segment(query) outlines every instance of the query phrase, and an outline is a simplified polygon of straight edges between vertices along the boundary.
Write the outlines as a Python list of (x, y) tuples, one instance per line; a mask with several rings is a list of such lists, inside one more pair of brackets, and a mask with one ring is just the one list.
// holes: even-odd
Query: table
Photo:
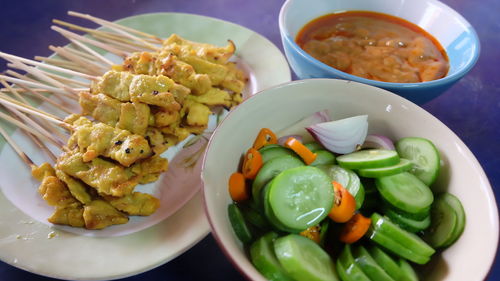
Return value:
[[(282, 49), (278, 26), (278, 14), (283, 1), (273, 0), (212, 0), (208, 1), (198, 0), (105, 0), (68, 1), (62, 0), (27, 0), (23, 1), (0, 1), (1, 14), (0, 21), (0, 50), (6, 52), (29, 58), (38, 55), (46, 56), (51, 53), (46, 46), (67, 44), (65, 39), (49, 29), (53, 18), (67, 20), (66, 11), (71, 10), (91, 14), (109, 20), (113, 20), (133, 15), (152, 12), (181, 12), (199, 14), (219, 18), (245, 26), (265, 36)], [(474, 1), (458, 0), (444, 0), (444, 2), (459, 12), (475, 27), (481, 41), (481, 55), (474, 69), (456, 85), (439, 97), (423, 105), (424, 108), (443, 122), (460, 137), (476, 156), (487, 174), (497, 197), (500, 198), (500, 105), (500, 77), (498, 73), (500, 33), (497, 17), (500, 12), (500, 2), (496, 0), (485, 0), (480, 3)], [(220, 250), (212, 236), (209, 235), (194, 247), (170, 262), (150, 271), (124, 279), (128, 281), (149, 280), (245, 280), (242, 276), (235, 270)], [(29, 280), (38, 281), (55, 279), (39, 276), (16, 268), (0, 262), (0, 280)], [(487, 280), (500, 280), (500, 261), (498, 257)], [(6, 68), (3, 60), (0, 66), (1, 71)]]

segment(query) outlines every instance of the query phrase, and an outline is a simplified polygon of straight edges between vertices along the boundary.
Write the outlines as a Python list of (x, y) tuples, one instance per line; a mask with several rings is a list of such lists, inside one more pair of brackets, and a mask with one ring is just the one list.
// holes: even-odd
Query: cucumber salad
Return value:
[(430, 140), (419, 137), (406, 137), (394, 141), (382, 135), (368, 135), (368, 117), (364, 115), (331, 121), (326, 112), (318, 112), (277, 134), (266, 128), (260, 130), (253, 144), (243, 156), (241, 167), (228, 178), (228, 189), (233, 202), (228, 207), (228, 216), (235, 235), (243, 243), (254, 266), (267, 280), (287, 280), (308, 281), (341, 280), (345, 281), (364, 280), (419, 280), (414, 265), (427, 264), (435, 253), (452, 245), (461, 235), (464, 229), (466, 217), (460, 199), (447, 192), (434, 192), (432, 187), (440, 171), (440, 153)]

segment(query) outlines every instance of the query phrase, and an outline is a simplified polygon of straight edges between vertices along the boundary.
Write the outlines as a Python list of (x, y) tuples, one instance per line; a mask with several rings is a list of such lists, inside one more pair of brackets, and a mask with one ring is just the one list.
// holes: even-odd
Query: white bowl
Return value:
[(475, 157), (462, 141), (447, 127), (437, 119), (420, 107), (388, 91), (371, 86), (349, 81), (329, 79), (313, 79), (292, 82), (265, 90), (245, 101), (230, 113), (217, 128), (210, 141), (204, 160), (202, 171), (204, 202), (212, 232), (223, 251), (236, 267), (247, 277), (252, 280), (264, 280), (263, 276), (254, 268), (247, 256), (242, 245), (233, 233), (227, 214), (227, 206), (232, 202), (226, 186), (231, 173), (236, 171), (242, 155), (251, 145), (260, 128), (266, 127), (276, 132), (319, 110), (329, 109), (334, 119), (343, 118), (355, 115), (369, 114), (369, 133), (376, 133), (386, 135), (394, 139), (410, 136), (418, 136), (428, 138), (435, 144), (442, 154), (443, 168), (434, 186), (439, 190), (446, 190), (457, 196), (463, 204), (467, 217), (467, 221), (463, 235), (457, 242), (441, 254), (436, 254), (434, 267), (425, 273), (425, 280), (483, 280), (487, 275), (493, 262), (497, 248), (499, 231), (498, 211), (492, 189), (484, 172)]

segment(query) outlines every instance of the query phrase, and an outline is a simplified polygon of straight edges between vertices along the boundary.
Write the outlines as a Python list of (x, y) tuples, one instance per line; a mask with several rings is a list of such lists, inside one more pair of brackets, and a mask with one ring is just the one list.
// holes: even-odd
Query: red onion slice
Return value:
[(367, 136), (364, 143), (363, 142), (362, 148), (377, 148), (391, 150), (395, 150), (395, 147), (392, 141), (392, 140), (385, 136), (381, 135), (369, 134), (371, 135), (367, 135)]
[(299, 120), (290, 126), (276, 133), (279, 136), (286, 136), (297, 135), (302, 136), (302, 141), (305, 142), (312, 141), (311, 137), (306, 131), (306, 127), (319, 123), (331, 121), (330, 115), (328, 110), (322, 110), (315, 113)]
[(361, 115), (352, 117), (328, 122), (319, 123), (306, 128), (309, 133), (321, 144), (330, 151), (343, 154), (355, 151), (358, 146), (364, 143), (367, 135), (368, 127), (367, 115)]

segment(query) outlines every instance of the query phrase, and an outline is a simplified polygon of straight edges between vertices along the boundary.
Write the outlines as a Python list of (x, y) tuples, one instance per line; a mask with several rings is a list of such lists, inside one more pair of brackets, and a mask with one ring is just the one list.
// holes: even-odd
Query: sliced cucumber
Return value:
[(234, 232), (240, 241), (244, 243), (248, 243), (252, 241), (253, 237), (252, 233), (247, 224), (239, 208), (236, 204), (233, 203), (228, 205), (228, 216), (232, 227)]
[(278, 238), (278, 234), (274, 232), (269, 232), (261, 237), (251, 245), (250, 250), (250, 257), (253, 264), (258, 271), (265, 277), (269, 280), (276, 281), (291, 281), (294, 280), (287, 276), (286, 272), (281, 265), (278, 260), (274, 251), (274, 240)]
[(368, 251), (362, 246), (358, 246), (353, 248), (353, 253), (356, 263), (361, 269), (365, 274), (368, 277), (372, 280), (383, 281), (394, 281), (394, 279), (387, 274), (382, 267), (380, 267), (372, 257)]
[(407, 261), (403, 259), (399, 259), (398, 262), (399, 262), (399, 266), (401, 269), (403, 273), (403, 277), (399, 280), (406, 281), (417, 281), (419, 280), (418, 276), (413, 268)]
[(405, 216), (405, 214), (384, 206), (383, 208), (383, 212), (390, 220), (398, 225), (402, 228), (408, 231), (415, 233), (426, 229), (430, 226), (431, 220), (430, 215), (425, 216), (425, 218), (420, 220), (413, 218)]
[(284, 147), (278, 144), (268, 144), (259, 149), (259, 151), (261, 154), (265, 151), (269, 149), (270, 149), (278, 147)]
[(356, 173), (351, 170), (343, 168), (337, 165), (319, 165), (317, 167), (324, 171), (328, 175), (329, 175), (332, 180), (338, 182), (343, 186), (355, 197), (356, 203), (356, 209), (359, 209), (362, 205), (364, 201), (365, 197), (365, 192), (364, 187), (361, 183), (360, 179)]
[(343, 269), (346, 274), (347, 279), (342, 278), (343, 281), (370, 281), (370, 279), (355, 262), (352, 252), (351, 245), (346, 243), (339, 256), (337, 261), (337, 265), (341, 264), (340, 265), (339, 272)]
[(432, 203), (434, 198), (431, 190), (415, 176), (407, 172), (376, 179), (376, 186), (383, 199), (392, 206), (397, 209), (407, 213), (416, 214), (425, 213)]
[(389, 250), (393, 253), (399, 256), (420, 264), (423, 264), (428, 262), (432, 254), (436, 251), (426, 243), (418, 236), (402, 229), (387, 218), (385, 218), (374, 212), (371, 217), (372, 223), (368, 232), (367, 236), (381, 246)]
[(288, 232), (293, 233), (298, 233), (302, 231), (302, 229), (293, 229), (282, 224), (276, 217), (269, 203), (270, 186), (270, 182), (266, 184), (262, 191), (262, 199), (264, 212), (266, 217), (269, 222), (276, 230)]
[(313, 166), (324, 165), (331, 164), (335, 164), (335, 155), (332, 153), (326, 150), (317, 150), (314, 152), (318, 155), (317, 156), (314, 162), (309, 165)]
[(328, 254), (317, 244), (311, 240), (302, 236), (294, 234), (290, 234), (286, 236), (276, 239), (274, 243), (274, 247), (277, 258), (290, 277), (296, 280), (324, 281), (328, 280), (335, 281), (339, 280), (332, 260)]
[[(438, 195), (431, 209), (431, 225), (424, 235), (424, 239), (434, 247), (439, 248), (445, 247), (453, 243), (458, 237), (462, 233), (464, 225), (463, 221), (459, 224), (458, 211), (447, 201), (454, 201), (459, 199), (448, 193), (443, 193)], [(463, 209), (458, 208), (459, 212), (463, 212)], [(461, 214), (461, 219), (465, 216)]]
[(440, 169), (440, 156), (438, 151), (434, 144), (428, 139), (417, 137), (406, 137), (397, 141), (395, 145), (396, 149), (400, 156), (409, 160), (414, 164), (410, 172), (414, 174), (428, 186), (432, 185), (436, 179)]
[(398, 164), (379, 168), (363, 169), (358, 170), (359, 175), (365, 177), (373, 178), (377, 178), (394, 175), (399, 173), (408, 171), (411, 169), (413, 164), (409, 160), (402, 158), (400, 158), (400, 162)]
[(368, 248), (368, 250), (372, 257), (381, 268), (383, 268), (385, 272), (395, 280), (400, 280), (404, 277), (402, 271), (399, 266), (393, 258), (388, 254), (378, 247), (374, 245), (373, 245)]
[(310, 151), (315, 152), (319, 150), (324, 150), (325, 148), (320, 144), (316, 142), (310, 142), (303, 145), (308, 148)]
[(288, 228), (304, 230), (319, 223), (327, 216), (332, 207), (334, 198), (334, 192), (330, 178), (321, 170), (315, 167), (309, 166), (304, 166), (285, 170), (274, 178), (269, 187), (270, 188), (268, 201), (273, 213), (280, 222)]
[(261, 153), (263, 163), (265, 163), (275, 158), (283, 156), (292, 156), (298, 159), (299, 159), (298, 155), (293, 151), (292, 150), (282, 146), (277, 146), (276, 148), (273, 144), (273, 147), (268, 148), (264, 149), (266, 147), (260, 148), (262, 149), (258, 151)]
[(453, 239), (452, 239), (445, 244), (446, 247), (449, 246), (455, 242), (460, 237), (464, 230), (466, 221), (466, 217), (464, 209), (459, 199), (455, 196), (449, 193), (443, 193), (445, 194), (439, 196), (443, 196), (444, 199), (455, 212), (457, 216), (457, 224), (454, 231), (453, 236), (452, 234)]
[(263, 215), (262, 215), (256, 210), (251, 206), (247, 205), (241, 205), (240, 203), (239, 207), (245, 220), (252, 225), (258, 228), (258, 229), (265, 230), (269, 228), (269, 225), (267, 221)]
[(397, 152), (393, 150), (373, 149), (369, 149), (367, 150), (362, 150), (358, 151), (348, 154), (342, 155), (337, 157), (337, 161), (339, 165), (345, 168), (357, 170), (358, 169), (372, 168), (376, 168), (394, 165), (400, 162), (400, 158)]
[(286, 155), (272, 159), (265, 163), (259, 171), (257, 175), (252, 184), (252, 195), (255, 202), (259, 205), (260, 203), (260, 194), (263, 186), (267, 183), (277, 175), (283, 171), (288, 169), (305, 165), (301, 160), (294, 156)]

